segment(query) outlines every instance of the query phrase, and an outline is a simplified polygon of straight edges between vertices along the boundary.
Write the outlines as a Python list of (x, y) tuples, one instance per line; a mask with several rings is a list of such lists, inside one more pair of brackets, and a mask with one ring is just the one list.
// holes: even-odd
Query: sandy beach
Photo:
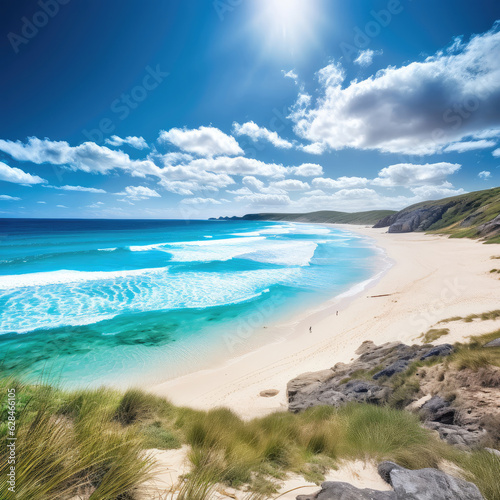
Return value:
[[(443, 236), (418, 233), (388, 234), (386, 228), (378, 229), (356, 226), (339, 225), (335, 227), (373, 238), (392, 263), (392, 267), (379, 279), (371, 283), (353, 298), (347, 299), (334, 298), (314, 311), (301, 312), (290, 324), (290, 333), (275, 335), (270, 330), (269, 337), (273, 341), (244, 355), (232, 359), (211, 368), (195, 372), (145, 389), (170, 399), (173, 403), (203, 409), (225, 406), (247, 419), (286, 409), (286, 383), (301, 373), (326, 369), (338, 362), (348, 362), (355, 357), (355, 351), (364, 340), (371, 340), (378, 344), (397, 340), (408, 343), (419, 343), (418, 336), (433, 327), (442, 319), (487, 311), (498, 308), (500, 280), (489, 272), (499, 262), (490, 258), (500, 253), (496, 245), (486, 245), (470, 239), (450, 239)], [(492, 320), (472, 323), (454, 322), (445, 325), (451, 330), (440, 342), (455, 342), (471, 335), (492, 331), (497, 327)], [(280, 391), (273, 397), (261, 397), (260, 392), (273, 389)]]

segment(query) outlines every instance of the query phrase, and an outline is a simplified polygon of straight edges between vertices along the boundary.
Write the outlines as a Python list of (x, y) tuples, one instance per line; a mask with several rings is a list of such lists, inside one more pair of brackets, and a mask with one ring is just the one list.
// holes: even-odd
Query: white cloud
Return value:
[(302, 191), (310, 188), (309, 183), (305, 182), (295, 179), (286, 179), (276, 182), (272, 183), (272, 186), (287, 191)]
[(127, 186), (123, 191), (115, 194), (121, 196), (125, 196), (131, 200), (141, 200), (156, 197), (161, 197), (161, 195), (156, 191), (147, 187), (143, 186)]
[(37, 201), (38, 204), (46, 204), (46, 202), (44, 201)]
[(247, 186), (254, 189), (255, 190), (259, 191), (265, 187), (264, 182), (258, 179), (253, 176), (246, 176), (242, 179), (242, 183)]
[(453, 143), (444, 148), (443, 152), (460, 152), (458, 153), (467, 152), (473, 150), (489, 148), (496, 146), (496, 141), (488, 140), (478, 140), (476, 141), (465, 141)]
[(447, 183), (446, 183), (441, 186), (424, 186), (414, 187), (410, 190), (418, 197), (418, 201), (433, 200), (441, 199), (443, 198), (460, 195), (466, 193), (465, 189), (460, 188), (456, 189)]
[(500, 157), (500, 148), (497, 149), (492, 152), (492, 155), (495, 157)]
[(220, 156), (216, 158), (205, 158), (195, 159), (186, 166), (192, 170), (201, 171), (207, 171), (215, 173), (223, 173), (231, 175), (238, 175), (242, 176), (249, 175), (255, 175), (267, 177), (283, 177), (287, 172), (287, 168), (282, 165), (266, 163), (262, 161), (251, 158), (246, 158), (241, 156), (233, 157)]
[(300, 165), (296, 167), (289, 167), (288, 170), (289, 173), (296, 176), (307, 177), (319, 176), (323, 175), (323, 169), (321, 165), (310, 163), (306, 163)]
[(286, 205), (290, 204), (290, 198), (285, 194), (271, 194), (257, 193), (253, 193), (249, 195), (236, 196), (235, 200), (238, 201), (248, 202), (253, 205), (257, 205), (261, 206), (264, 205), (273, 206)]
[(353, 62), (363, 67), (366, 67), (372, 64), (374, 56), (378, 56), (383, 54), (383, 50), (376, 50), (376, 51), (369, 49), (365, 49), (367, 50), (360, 50), (358, 54), (358, 56)]
[(210, 204), (221, 204), (221, 201), (215, 200), (217, 199), (209, 198), (196, 197), (194, 198), (190, 198), (182, 199), (180, 203), (189, 205)]
[(92, 204), (87, 206), (86, 208), (101, 208), (102, 204), (103, 205), (105, 204), (102, 202), (96, 202)]
[(264, 140), (269, 142), (278, 148), (289, 149), (293, 147), (293, 144), (289, 141), (280, 137), (275, 131), (271, 131), (264, 127), (260, 127), (252, 121), (240, 125), (239, 123), (235, 122), (233, 124), (233, 131), (237, 136), (245, 135), (251, 138), (253, 141)]
[(296, 84), (298, 81), (298, 77), (297, 73), (293, 70), (286, 71), (282, 70), (282, 73), (285, 78), (289, 78), (293, 80)]
[(388, 187), (402, 186), (406, 187), (428, 185), (432, 185), (436, 186), (445, 183), (447, 176), (456, 172), (462, 167), (458, 164), (453, 164), (444, 162), (438, 163), (417, 165), (419, 164), (404, 163), (392, 165), (384, 168), (380, 170), (377, 178), (372, 180), (372, 184), (379, 186)]
[(105, 140), (105, 143), (114, 146), (121, 146), (125, 144), (140, 150), (145, 149), (149, 147), (147, 143), (143, 137), (129, 136), (122, 138), (113, 134), (111, 137)]
[(344, 72), (338, 64), (333, 63), (319, 71), (319, 79), (322, 86), (321, 94), (312, 105), (297, 104), (290, 116), (295, 123), (294, 130), (298, 135), (314, 144), (322, 144), (334, 150), (345, 148), (371, 149), (386, 152), (409, 154), (429, 154), (438, 152), (451, 143), (499, 126), (500, 122), (500, 58), (496, 56), (500, 50), (500, 34), (496, 25), (490, 32), (475, 36), (466, 44), (456, 44), (451, 52), (441, 52), (420, 62), (414, 62), (402, 67), (389, 67), (364, 80), (351, 82), (343, 89)]
[(56, 205), (57, 208), (69, 208), (67, 206), (63, 205)]
[(236, 140), (231, 136), (227, 135), (217, 128), (201, 126), (197, 129), (186, 129), (173, 128), (168, 131), (161, 131), (159, 137), (159, 142), (169, 142), (184, 151), (205, 157), (212, 157), (222, 155), (232, 156), (242, 154), (243, 152)]
[(64, 185), (66, 186), (45, 186), (51, 188), (58, 190), (71, 191), (86, 192), (100, 194), (105, 194), (106, 192), (105, 190), (97, 188), (94, 188), (78, 186)]
[(18, 168), (8, 166), (8, 165), (0, 161), (0, 181), (4, 181), (13, 183), (29, 185), (36, 184), (42, 184), (48, 182), (44, 179), (43, 179), (38, 176), (29, 174)]
[(491, 178), (491, 172), (487, 171), (481, 171), (480, 173), (479, 171), (478, 177), (484, 180), (489, 180), (487, 179)]
[(342, 176), (337, 179), (325, 178), (319, 177), (312, 180), (312, 186), (323, 189), (340, 189), (361, 187), (366, 186), (369, 182), (367, 178), (357, 177), (350, 177)]
[(36, 164), (49, 163), (55, 165), (66, 165), (73, 170), (80, 170), (85, 172), (105, 174), (114, 170), (120, 170), (128, 172), (131, 176), (144, 177), (148, 175), (160, 175), (160, 168), (151, 161), (147, 160), (133, 160), (126, 154), (121, 151), (112, 150), (104, 146), (100, 146), (92, 142), (86, 142), (73, 148), (66, 141), (51, 141), (47, 139), (41, 140), (35, 137), (29, 137), (26, 143), (0, 140), (0, 150), (6, 152), (18, 161), (29, 161)]
[(15, 197), (7, 195), (0, 195), (0, 200), (5, 201), (14, 201), (21, 200), (21, 198), (17, 197)]
[(239, 195), (243, 195), (252, 194), (253, 192), (247, 187), (243, 187), (235, 190), (227, 190), (227, 193), (232, 194)]

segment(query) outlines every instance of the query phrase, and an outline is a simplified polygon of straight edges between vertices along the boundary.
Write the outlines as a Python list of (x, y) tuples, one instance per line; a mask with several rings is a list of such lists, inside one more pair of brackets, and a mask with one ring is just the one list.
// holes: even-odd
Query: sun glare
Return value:
[(253, 30), (263, 45), (263, 49), (270, 55), (283, 55), (287, 54), (297, 56), (316, 43), (316, 36), (319, 20), (320, 0), (255, 0), (255, 12), (253, 22)]

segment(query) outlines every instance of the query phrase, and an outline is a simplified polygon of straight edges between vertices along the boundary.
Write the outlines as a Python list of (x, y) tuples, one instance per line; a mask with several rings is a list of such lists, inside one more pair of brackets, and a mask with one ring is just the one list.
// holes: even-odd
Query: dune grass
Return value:
[(423, 344), (434, 342), (443, 336), (444, 336), (450, 333), (448, 328), (443, 328), (439, 329), (431, 329), (421, 336)]
[(477, 319), (481, 321), (490, 320), (495, 320), (500, 318), (500, 310), (495, 310), (477, 314), (471, 314), (467, 316), (461, 317), (463, 316), (456, 316), (444, 319), (439, 321), (438, 323), (445, 323), (457, 321), (471, 322)]
[(253, 500), (275, 497), (279, 482), (291, 471), (319, 484), (327, 472), (342, 460), (392, 460), (408, 468), (437, 467), (444, 460), (451, 461), (463, 469), (466, 476), (478, 485), (487, 500), (500, 500), (497, 483), (498, 459), (482, 452), (467, 453), (456, 450), (422, 427), (416, 415), (401, 410), (419, 391), (417, 369), (439, 363), (452, 369), (476, 369), (488, 365), (500, 366), (500, 348), (483, 348), (485, 343), (500, 335), (498, 331), (472, 338), (470, 344), (457, 344), (455, 353), (446, 358), (433, 358), (411, 364), (407, 371), (397, 375), (390, 382), (396, 390), (388, 405), (350, 404), (339, 408), (315, 407), (298, 414), (279, 412), (245, 422), (229, 409), (221, 408), (205, 411), (177, 407), (159, 397), (134, 389), (122, 393), (106, 388), (74, 391), (66, 391), (46, 385), (28, 385), (10, 377), (0, 377), (0, 498), (6, 498), (6, 389), (15, 387), (17, 406), (17, 446), (20, 451), (17, 467), (18, 499), (62, 499), (81, 494), (91, 494), (90, 499), (134, 499), (134, 493), (154, 472), (154, 463), (145, 450), (154, 448), (171, 449), (188, 444), (191, 470), (178, 486), (175, 493), (180, 500), (210, 499), (220, 484), (248, 490)]

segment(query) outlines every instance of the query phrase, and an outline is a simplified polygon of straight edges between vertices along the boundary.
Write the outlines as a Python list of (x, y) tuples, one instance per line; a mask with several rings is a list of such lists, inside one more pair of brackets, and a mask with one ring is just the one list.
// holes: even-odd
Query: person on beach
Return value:
[(312, 326), (310, 326), (309, 329), (309, 333), (312, 333)]

